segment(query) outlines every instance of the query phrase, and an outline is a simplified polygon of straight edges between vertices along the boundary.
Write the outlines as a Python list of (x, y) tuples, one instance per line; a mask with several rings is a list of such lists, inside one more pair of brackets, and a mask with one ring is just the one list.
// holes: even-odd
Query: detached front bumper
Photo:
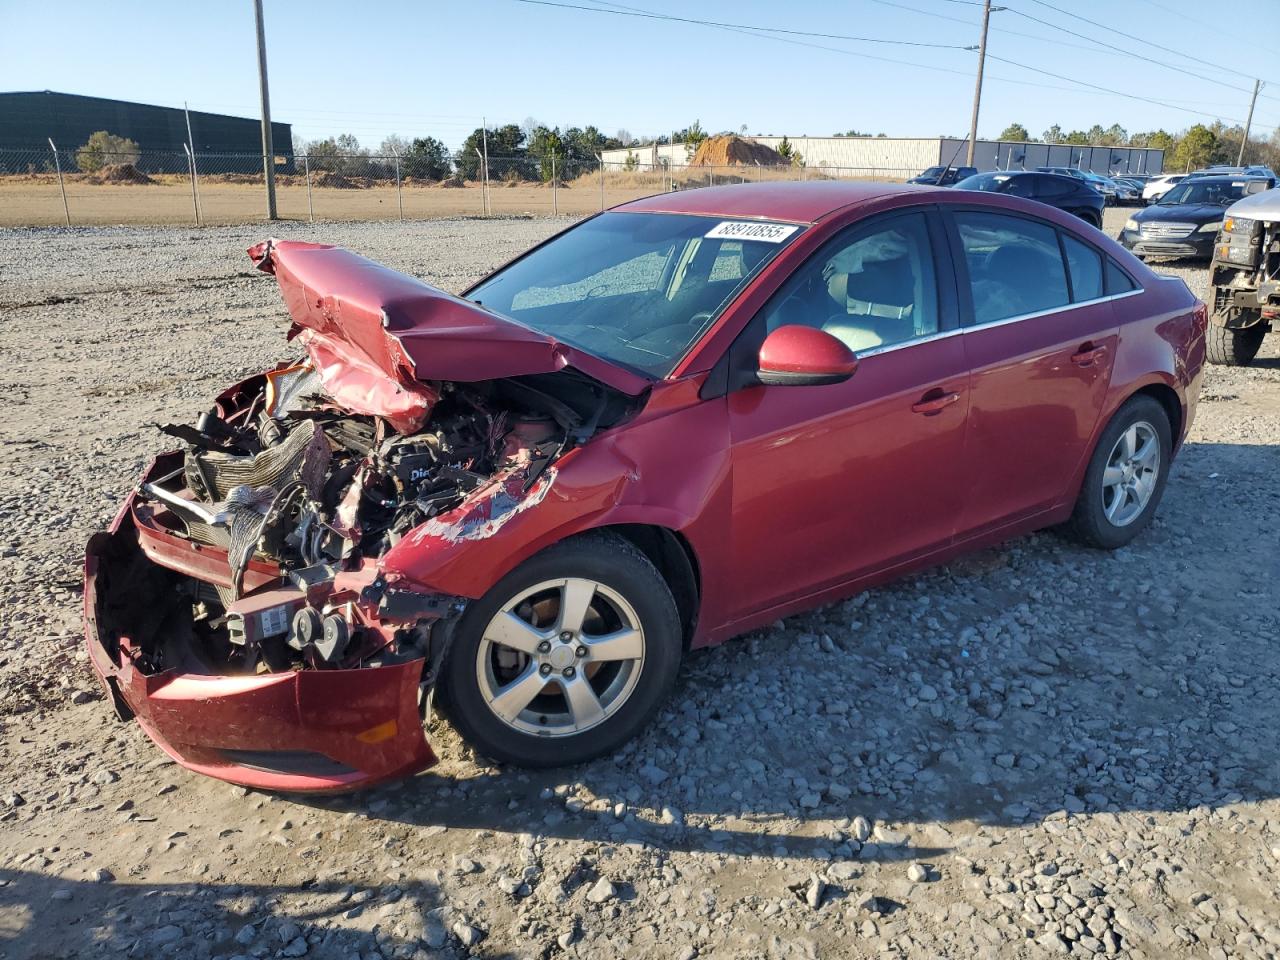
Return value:
[(1143, 239), (1137, 231), (1123, 230), (1118, 238), (1124, 247), (1139, 256), (1186, 257), (1201, 259), (1210, 259), (1213, 255), (1217, 234), (1195, 232), (1184, 238), (1172, 239)]
[(85, 567), (85, 632), (90, 661), (124, 720), (132, 716), (159, 747), (181, 765), (196, 772), (246, 786), (290, 792), (342, 792), (405, 776), (432, 765), (437, 760), (425, 738), (417, 700), (425, 661), (420, 658), (378, 667), (294, 671), (248, 675), (210, 675), (166, 671), (149, 673), (139, 664), (129, 637), (98, 623), (102, 591), (131, 589), (128, 582), (112, 581), (112, 569), (129, 550), (139, 550), (128, 501), (107, 532), (95, 535), (88, 544)]

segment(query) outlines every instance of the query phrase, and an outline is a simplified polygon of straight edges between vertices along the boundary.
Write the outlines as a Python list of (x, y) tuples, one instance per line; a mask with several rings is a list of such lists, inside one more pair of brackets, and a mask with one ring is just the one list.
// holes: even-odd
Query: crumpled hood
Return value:
[(527, 374), (552, 373), (570, 366), (621, 392), (635, 397), (650, 385), (647, 379), (347, 250), (330, 245), (269, 239), (248, 249), (260, 270), (275, 274), (293, 322), (288, 338), (297, 338), (306, 349), (332, 398), (352, 412), (385, 417), (400, 433), (413, 433), (423, 425), (439, 393), (428, 381), (474, 382)]

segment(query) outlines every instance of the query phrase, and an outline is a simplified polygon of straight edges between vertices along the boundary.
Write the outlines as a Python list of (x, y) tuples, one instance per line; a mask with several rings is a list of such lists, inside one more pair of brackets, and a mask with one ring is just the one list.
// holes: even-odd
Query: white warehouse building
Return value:
[[(851, 177), (872, 175), (908, 178), (936, 164), (966, 165), (967, 139), (935, 138), (824, 137), (787, 137), (793, 149), (799, 153), (806, 167)], [(1164, 151), (1160, 149), (1098, 145), (1075, 145), (1034, 142), (980, 140), (976, 143), (974, 165), (981, 171), (1000, 169), (1033, 169), (1038, 166), (1068, 166), (1104, 174), (1157, 174), (1163, 172)], [(646, 167), (686, 165), (694, 152), (683, 143), (649, 145), (603, 151), (602, 158), (607, 164), (626, 164), (629, 158)], [(745, 138), (776, 150), (783, 140), (783, 136), (754, 136)]]

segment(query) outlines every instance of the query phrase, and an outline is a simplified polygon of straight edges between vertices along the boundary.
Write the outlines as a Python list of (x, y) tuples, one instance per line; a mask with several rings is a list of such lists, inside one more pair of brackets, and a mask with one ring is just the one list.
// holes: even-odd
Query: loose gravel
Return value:
[[(1256, 367), (1209, 370), (1198, 418), (1153, 526), (1130, 547), (1111, 554), (1086, 550), (1044, 531), (688, 656), (675, 697), (650, 729), (616, 755), (576, 769), (535, 774), (485, 765), (440, 721), (429, 732), (444, 762), (412, 780), (355, 796), (305, 799), (251, 792), (187, 773), (167, 760), (134, 725), (117, 723), (88, 669), (80, 638), (80, 556), (86, 536), (106, 522), (148, 457), (165, 443), (152, 424), (191, 421), (221, 386), (287, 355), (284, 312), (273, 281), (252, 271), (243, 252), (266, 228), (0, 230), (0, 400), (0, 521), (0, 957), (644, 958), (1173, 956), (1273, 958), (1280, 954), (1280, 455), (1280, 337), (1272, 337)], [(338, 242), (454, 291), (564, 224), (542, 220), (275, 226), (277, 235)], [(1202, 265), (1161, 264), (1205, 295)], [(1112, 235), (1126, 212), (1107, 212)]]

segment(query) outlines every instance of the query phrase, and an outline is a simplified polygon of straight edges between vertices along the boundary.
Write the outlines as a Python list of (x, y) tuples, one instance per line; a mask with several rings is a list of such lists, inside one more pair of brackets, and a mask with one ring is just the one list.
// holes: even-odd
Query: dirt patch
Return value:
[(130, 163), (106, 165), (88, 178), (89, 182), (96, 184), (131, 184), (144, 185), (156, 183), (153, 179)]
[(360, 184), (338, 173), (331, 171), (322, 171), (312, 176), (314, 186), (337, 189), (360, 189)]
[(762, 144), (733, 135), (710, 137), (701, 143), (690, 163), (697, 166), (760, 165), (765, 166), (786, 164), (786, 160), (773, 149)]

